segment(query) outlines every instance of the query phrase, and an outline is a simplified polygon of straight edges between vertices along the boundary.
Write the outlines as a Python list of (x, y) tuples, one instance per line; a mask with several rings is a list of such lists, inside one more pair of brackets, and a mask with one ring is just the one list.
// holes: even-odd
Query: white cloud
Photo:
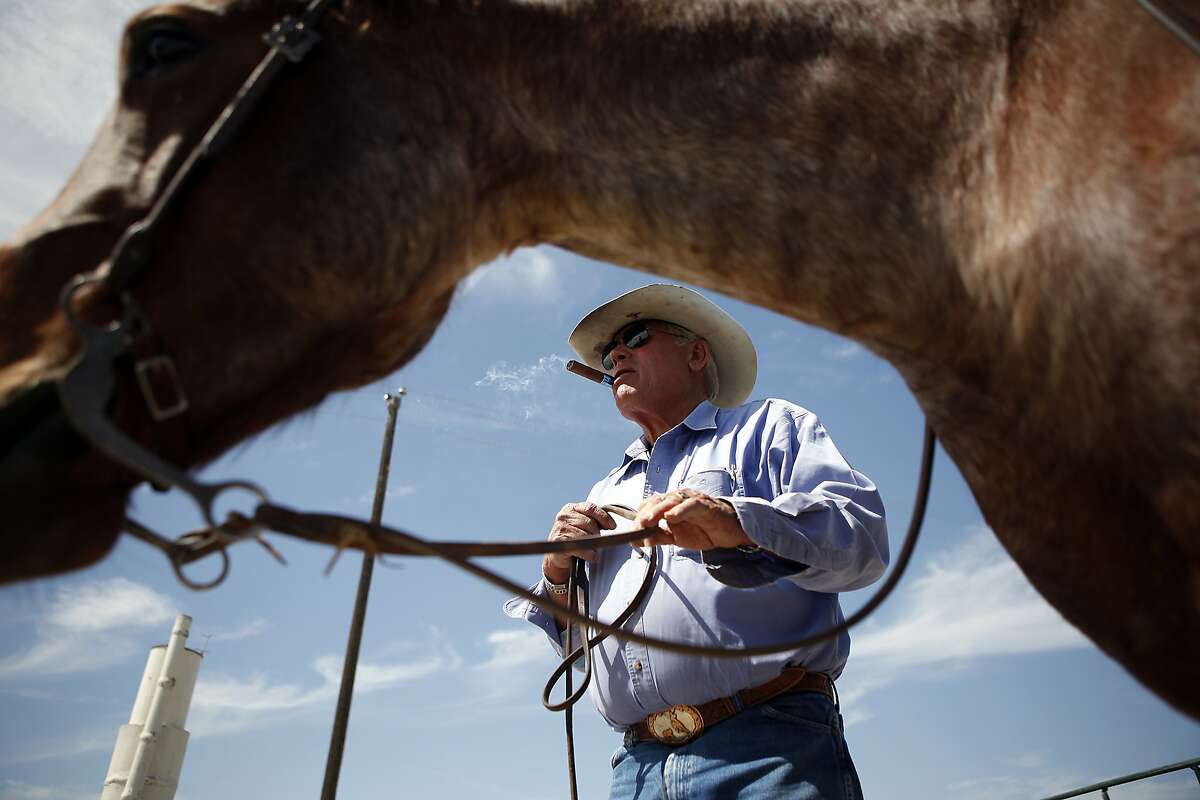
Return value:
[(176, 613), (171, 600), (146, 586), (120, 577), (109, 580), (62, 587), (45, 619), (46, 624), (77, 633), (104, 631), (130, 626), (142, 626), (156, 624), (173, 619)]
[[(409, 662), (379, 663), (362, 662), (358, 664), (355, 674), (355, 693), (364, 693), (393, 687), (426, 677), (441, 669), (452, 666), (455, 661), (442, 655), (435, 655)], [(326, 655), (315, 660), (313, 667), (325, 680), (328, 686), (336, 687), (340, 684), (343, 662), (342, 656)]]
[(491, 409), (483, 409), (459, 402), (447, 402), (446, 398), (438, 397), (410, 397), (406, 406), (404, 424), (455, 431), (470, 431), (488, 433), (511, 431), (515, 427), (513, 421)]
[(10, 766), (56, 759), (70, 759), (81, 754), (99, 750), (112, 749), (117, 731), (115, 725), (112, 730), (105, 732), (78, 733), (71, 736), (52, 739), (26, 739), (15, 742), (0, 756), (0, 765)]
[(561, 282), (553, 260), (545, 249), (537, 248), (522, 248), (507, 257), (502, 257), (476, 270), (459, 284), (459, 291), (461, 295), (486, 291), (488, 296), (519, 297), (527, 302), (550, 303), (560, 298), (562, 294)]
[(879, 688), (923, 674), (937, 675), (937, 668), (962, 669), (983, 658), (1089, 647), (1088, 641), (1037, 594), (987, 528), (972, 528), (962, 542), (932, 559), (921, 574), (904, 582), (888, 608), (889, 622), (863, 629), (854, 636), (843, 696), (849, 706)]
[(176, 615), (174, 600), (145, 586), (122, 578), (68, 585), (59, 588), (48, 608), (39, 613), (34, 623), (35, 637), (33, 644), (25, 650), (0, 657), (0, 680), (26, 679), (43, 676), (68, 674), (102, 668), (124, 661), (147, 646), (135, 632), (151, 627), (163, 626), (162, 639), (170, 632), (165, 627)]
[(833, 345), (827, 346), (822, 349), (822, 353), (827, 357), (837, 360), (847, 360), (861, 355), (866, 352), (862, 346), (855, 342), (846, 340)]
[(996, 776), (976, 778), (953, 783), (946, 787), (947, 795), (958, 800), (1029, 800), (1029, 798), (1043, 797), (1063, 792), (1080, 785), (1077, 778), (1065, 776), (1041, 775), (1037, 776)]
[[(253, 673), (243, 678), (220, 674), (202, 675), (196, 686), (188, 727), (198, 736), (213, 735), (269, 726), (290, 718), (296, 714), (323, 707), (333, 702), (339, 691), (343, 659), (341, 655), (327, 654), (315, 658), (311, 666), (321, 681), (314, 685), (292, 682), (274, 683), (267, 673)], [(355, 677), (355, 696), (391, 688), (423, 679), (439, 672), (458, 669), (462, 662), (450, 646), (440, 645), (427, 655), (408, 661), (381, 662), (359, 661)]]
[(95, 796), (95, 788), (89, 789), (82, 787), (39, 786), (4, 778), (0, 783), (0, 800), (85, 800), (93, 800)]
[(922, 575), (915, 578), (896, 600), (892, 615), (898, 620), (882, 629), (860, 633), (855, 642), (856, 659), (885, 661), (891, 668), (977, 659), (983, 657), (1088, 647), (1088, 641), (1040, 597), (997, 543), (990, 531), (981, 527), (973, 531), (959, 546), (933, 559)]
[[(355, 696), (389, 689), (452, 673), (461, 681), (455, 699), (438, 700), (434, 720), (424, 720), (421, 724), (454, 724), (456, 720), (470, 719), (477, 724), (482, 715), (498, 718), (537, 712), (535, 685), (546, 677), (557, 659), (540, 631), (520, 628), (495, 630), (485, 637), (485, 659), (469, 667), (437, 629), (430, 630), (432, 641), (391, 643), (381, 652), (418, 655), (390, 660), (361, 661), (356, 669)], [(202, 674), (196, 688), (187, 727), (197, 736), (212, 736), (272, 726), (312, 711), (327, 708), (334, 703), (339, 689), (343, 659), (340, 654), (326, 654), (313, 659), (310, 665), (318, 680), (279, 680), (262, 671), (243, 676)], [(546, 668), (544, 672), (523, 668), (540, 663)]]
[[(417, 493), (417, 486), (413, 484), (393, 483), (386, 488), (385, 499), (397, 499), (411, 496)], [(357, 497), (357, 504), (369, 506), (373, 503), (376, 490), (372, 489), (361, 493)]]
[(1040, 768), (1045, 766), (1050, 762), (1049, 755), (1045, 752), (1034, 752), (1024, 754), (1016, 758), (1014, 763), (1018, 766), (1027, 769), (1031, 769)]
[(491, 652), (487, 659), (473, 668), (481, 672), (507, 672), (516, 668), (540, 662), (553, 663), (554, 657), (544, 632), (531, 626), (530, 629), (500, 630), (490, 633), (486, 640)]
[(259, 636), (270, 627), (268, 621), (261, 617), (256, 617), (237, 628), (230, 630), (220, 630), (206, 637), (211, 641), (235, 641)]

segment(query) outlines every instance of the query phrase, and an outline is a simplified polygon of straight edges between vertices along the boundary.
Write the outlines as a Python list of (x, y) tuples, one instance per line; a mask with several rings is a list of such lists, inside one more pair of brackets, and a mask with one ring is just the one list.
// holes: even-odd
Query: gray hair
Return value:
[[(719, 392), (719, 374), (710, 345), (708, 360), (704, 368), (704, 382), (708, 400), (713, 401)], [(674, 337), (679, 345), (684, 345), (704, 338), (689, 329), (671, 322), (661, 320), (657, 320), (663, 327), (665, 332)]]

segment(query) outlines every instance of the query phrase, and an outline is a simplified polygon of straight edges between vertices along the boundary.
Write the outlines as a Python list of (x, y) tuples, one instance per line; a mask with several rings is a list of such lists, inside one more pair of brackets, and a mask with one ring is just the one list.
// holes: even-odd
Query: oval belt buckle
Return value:
[(689, 742), (702, 732), (704, 725), (703, 718), (697, 709), (689, 705), (680, 704), (647, 716), (647, 725), (652, 735), (658, 742), (669, 745), (680, 745)]

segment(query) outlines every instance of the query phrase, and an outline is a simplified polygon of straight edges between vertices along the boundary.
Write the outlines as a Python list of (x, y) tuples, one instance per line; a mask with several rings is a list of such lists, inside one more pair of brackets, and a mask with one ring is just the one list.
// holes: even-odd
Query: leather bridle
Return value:
[[(59, 304), (81, 342), (80, 353), (56, 386), (62, 409), (71, 426), (99, 452), (157, 486), (176, 487), (190, 496), (200, 510), (209, 529), (170, 541), (130, 518), (123, 521), (124, 530), (162, 549), (182, 582), (193, 588), (208, 588), (222, 582), (228, 570), (227, 544), (257, 538), (265, 528), (342, 548), (353, 545), (372, 553), (438, 557), (551, 613), (580, 624), (586, 641), (574, 651), (568, 638), (567, 655), (546, 688), (543, 701), (549, 709), (568, 711), (586, 690), (591, 673), (591, 649), (608, 635), (677, 653), (722, 658), (740, 658), (791, 651), (837, 635), (866, 618), (893, 591), (912, 555), (923, 518), (931, 476), (935, 438), (926, 422), (917, 498), (904, 544), (889, 577), (867, 604), (843, 623), (815, 635), (777, 645), (728, 649), (684, 644), (644, 636), (620, 628), (646, 597), (656, 570), (657, 549), (652, 547), (642, 588), (617, 621), (602, 624), (583, 608), (565, 608), (470, 561), (470, 557), (543, 554), (635, 544), (654, 531), (649, 529), (566, 542), (434, 542), (397, 530), (335, 515), (301, 513), (269, 503), (266, 492), (256, 484), (243, 480), (203, 483), (134, 440), (111, 421), (108, 410), (117, 390), (118, 363), (132, 362), (134, 377), (153, 423), (169, 423), (187, 413), (188, 402), (170, 355), (158, 345), (150, 321), (129, 293), (132, 281), (152, 263), (153, 236), (165, 215), (177, 203), (203, 163), (220, 154), (287, 64), (302, 62), (320, 39), (314, 29), (334, 0), (310, 0), (300, 17), (285, 16), (262, 37), (269, 49), (145, 215), (125, 230), (108, 258), (109, 270), (76, 276), (61, 292)], [(1140, 5), (1200, 54), (1200, 25), (1173, 0), (1137, 0)], [(86, 287), (100, 288), (120, 303), (120, 314), (107, 325), (97, 326), (78, 316), (73, 305), (77, 294)], [(250, 518), (233, 512), (219, 525), (214, 511), (217, 498), (229, 490), (244, 490), (260, 501)], [(182, 566), (216, 552), (224, 561), (218, 578), (200, 585), (185, 577)], [(572, 692), (569, 671), (578, 657), (586, 658), (585, 681)], [(567, 673), (567, 699), (557, 704), (548, 699), (554, 682)], [(571, 578), (572, 587), (586, 579), (581, 570)]]

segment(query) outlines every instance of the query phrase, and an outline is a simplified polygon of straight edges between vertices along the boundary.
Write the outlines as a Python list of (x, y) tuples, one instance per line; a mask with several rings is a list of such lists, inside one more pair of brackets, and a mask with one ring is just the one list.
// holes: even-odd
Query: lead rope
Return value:
[[(564, 711), (564, 718), (568, 775), (571, 800), (578, 800), (573, 733), (573, 707), (583, 696), (590, 684), (593, 674), (593, 649), (610, 634), (602, 633), (589, 639), (586, 627), (581, 626), (584, 642), (579, 649), (573, 649), (573, 626), (568, 624), (566, 631), (565, 656), (547, 682), (543, 692), (542, 703), (550, 711)], [(658, 549), (650, 546), (649, 555), (635, 547), (647, 561), (647, 568), (638, 591), (614, 621), (614, 627), (619, 627), (638, 610), (649, 593), (658, 564)], [(576, 558), (568, 583), (568, 608), (573, 612), (587, 614), (589, 603), (589, 586), (583, 561)], [(572, 693), (572, 666), (581, 654), (585, 660), (585, 677), (578, 690)], [(560, 674), (564, 678), (565, 698), (561, 703), (550, 703), (549, 696)], [(606, 510), (615, 511), (617, 509), (605, 506)]]
[[(570, 800), (578, 800), (577, 777), (574, 753), (573, 724), (573, 707), (583, 696), (592, 681), (594, 660), (593, 649), (608, 637), (608, 632), (589, 638), (589, 626), (580, 625), (583, 643), (577, 650), (573, 646), (573, 631), (575, 626), (569, 623), (566, 627), (565, 656), (547, 681), (543, 691), (542, 702), (549, 711), (563, 711)], [(589, 609), (589, 586), (584, 561), (575, 557), (568, 581), (568, 610), (587, 617)], [(648, 554), (635, 546), (635, 550), (647, 561), (647, 567), (638, 591), (611, 625), (618, 628), (638, 610), (649, 593), (658, 564), (658, 548), (651, 546)], [(573, 664), (582, 655), (585, 661), (584, 678), (578, 690), (573, 691)], [(565, 699), (558, 703), (550, 702), (550, 695), (560, 676), (564, 678)], [(603, 506), (604, 510), (622, 516), (628, 516), (627, 509), (617, 506)]]
[[(573, 707), (591, 682), (593, 664), (591, 651), (589, 647), (585, 660), (585, 677), (578, 697), (573, 695), (573, 669), (569, 668), (564, 672), (564, 688), (568, 701), (564, 710), (564, 724), (569, 788), (571, 800), (577, 800), (578, 794), (573, 735)], [(568, 579), (568, 607), (587, 616), (589, 608), (588, 585), (583, 561), (576, 556), (572, 561), (572, 569)], [(573, 633), (575, 626), (568, 624), (566, 630), (565, 653), (570, 654), (574, 653), (573, 642)], [(589, 636), (587, 628), (581, 628), (582, 639), (586, 642)]]

